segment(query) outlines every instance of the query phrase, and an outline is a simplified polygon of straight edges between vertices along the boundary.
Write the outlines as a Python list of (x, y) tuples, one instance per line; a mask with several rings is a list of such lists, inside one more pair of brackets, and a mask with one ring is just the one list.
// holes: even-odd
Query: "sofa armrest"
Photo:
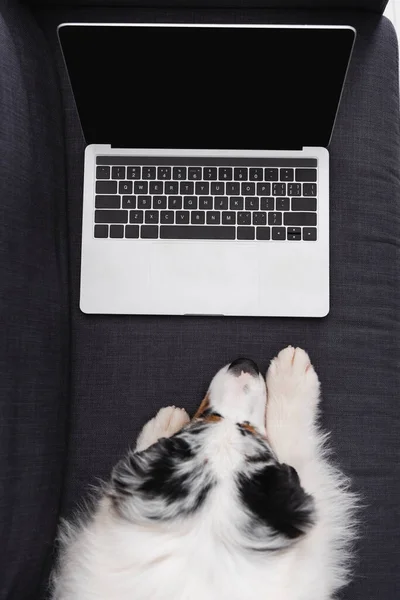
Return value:
[[(244, 9), (249, 8), (280, 8), (305, 9), (309, 8), (322, 9), (345, 9), (350, 10), (359, 9), (371, 11), (378, 13), (383, 13), (388, 0), (114, 0), (68, 0), (68, 5), (73, 6), (102, 6), (106, 7), (129, 6), (148, 9), (153, 8), (240, 8)], [(47, 6), (60, 6), (66, 4), (65, 0), (26, 0), (26, 3), (34, 5)]]
[(0, 526), (2, 545), (0, 564), (0, 597), (22, 600), (36, 600), (50, 560), (57, 526), (65, 459), (66, 419), (69, 367), (69, 329), (66, 245), (66, 215), (64, 161), (64, 144), (59, 91), (51, 60), (43, 35), (27, 11), (16, 3), (0, 0), (0, 279), (1, 283), (0, 306), (1, 339), (0, 352)]

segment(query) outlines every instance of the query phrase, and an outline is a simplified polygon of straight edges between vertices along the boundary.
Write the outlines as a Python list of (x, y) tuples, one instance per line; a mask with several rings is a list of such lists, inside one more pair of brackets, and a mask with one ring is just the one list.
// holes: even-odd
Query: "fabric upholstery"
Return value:
[(36, 598), (51, 561), (52, 547), (58, 520), (65, 455), (66, 429), (66, 409), (69, 369), (69, 323), (67, 265), (64, 154), (60, 98), (56, 83), (55, 73), (44, 37), (30, 17), (7, 2), (0, 2), (0, 311), (1, 333), (0, 356), (0, 534), (1, 544), (0, 575), (0, 599), (21, 600)]
[[(305, 347), (310, 353), (322, 381), (324, 425), (332, 432), (332, 440), (339, 463), (352, 478), (366, 505), (363, 515), (359, 559), (354, 582), (342, 595), (349, 600), (397, 599), (400, 582), (397, 566), (400, 560), (398, 507), (400, 490), (399, 443), (395, 428), (398, 422), (399, 354), (399, 333), (398, 308), (400, 168), (397, 39), (391, 24), (385, 18), (361, 17), (356, 13), (323, 15), (309, 12), (286, 13), (271, 11), (184, 11), (82, 10), (43, 12), (38, 16), (57, 53), (63, 88), (68, 156), (68, 209), (70, 228), (73, 336), (72, 341), (72, 386), (68, 464), (63, 511), (69, 515), (97, 478), (106, 478), (113, 464), (135, 438), (144, 422), (162, 406), (173, 403), (192, 411), (202, 397), (213, 374), (221, 365), (240, 356), (250, 356), (266, 368), (269, 360), (287, 343)], [(83, 150), (84, 143), (54, 35), (57, 23), (72, 20), (117, 21), (195, 21), (350, 23), (358, 29), (357, 43), (330, 149), (331, 160), (331, 314), (323, 320), (301, 319), (189, 318), (164, 317), (92, 316), (81, 314), (78, 307)]]
[[(277, 8), (281, 9), (285, 8), (296, 9), (312, 8), (321, 9), (360, 9), (383, 13), (388, 0), (114, 0), (69, 0), (67, 5), (84, 6), (103, 6), (107, 7), (124, 6), (143, 8), (161, 8), (166, 9), (174, 7), (189, 8)], [(26, 0), (29, 4), (43, 6), (58, 6), (66, 4), (65, 0)]]
[[(89, 486), (105, 477), (144, 423), (159, 407), (172, 403), (194, 411), (215, 371), (223, 364), (241, 355), (253, 357), (264, 368), (275, 353), (289, 343), (307, 348), (323, 383), (323, 424), (330, 430), (338, 462), (351, 477), (364, 502), (358, 560), (354, 582), (341, 596), (347, 600), (397, 600), (400, 587), (400, 517), (399, 513), (400, 479), (398, 430), (399, 346), (399, 225), (400, 167), (397, 40), (389, 21), (359, 13), (247, 10), (212, 10), (62, 9), (36, 9), (35, 16), (47, 36), (61, 82), (67, 165), (67, 181), (64, 177), (62, 127), (50, 56), (40, 35), (22, 12), (16, 13), (9, 3), (0, 0), (0, 211), (2, 291), (0, 302), (5, 344), (1, 356), (2, 407), (0, 427), (1, 461), (0, 527), (5, 550), (0, 561), (0, 599), (20, 600), (40, 598), (39, 581), (45, 584), (60, 502), (62, 515), (70, 515), (88, 494)], [(246, 319), (103, 316), (84, 316), (78, 309), (82, 187), (84, 142), (56, 40), (56, 24), (67, 21), (150, 21), (348, 23), (359, 29), (355, 51), (331, 146), (331, 313), (326, 319)], [(70, 291), (66, 274), (66, 239), (68, 243)]]

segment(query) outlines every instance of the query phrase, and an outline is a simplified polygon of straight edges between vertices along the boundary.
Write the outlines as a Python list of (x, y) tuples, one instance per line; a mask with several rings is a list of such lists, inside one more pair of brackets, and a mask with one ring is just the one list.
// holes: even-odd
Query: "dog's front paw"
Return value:
[(170, 437), (176, 433), (190, 422), (189, 414), (183, 409), (170, 406), (159, 410), (155, 417), (150, 420), (143, 428), (138, 438), (136, 446), (136, 451), (143, 451), (163, 437)]
[(319, 382), (318, 377), (310, 361), (308, 354), (303, 349), (290, 346), (281, 351), (276, 358), (273, 359), (268, 370), (266, 378), (268, 394), (268, 398), (275, 398), (279, 401), (302, 402), (317, 406), (319, 398)]

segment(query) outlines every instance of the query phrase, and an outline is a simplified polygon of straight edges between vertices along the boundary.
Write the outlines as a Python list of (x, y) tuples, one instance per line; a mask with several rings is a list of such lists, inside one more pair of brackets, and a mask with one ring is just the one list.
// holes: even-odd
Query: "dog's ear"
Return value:
[(186, 438), (183, 433), (179, 432), (170, 438), (162, 438), (145, 450), (138, 452), (130, 451), (116, 466), (113, 470), (111, 480), (108, 487), (108, 495), (111, 499), (114, 507), (118, 514), (133, 522), (156, 521), (165, 521), (195, 512), (205, 500), (211, 488), (209, 471), (203, 468), (202, 462), (197, 459), (195, 450)]
[(285, 464), (274, 464), (255, 471), (249, 476), (240, 476), (240, 495), (247, 509), (258, 523), (264, 525), (289, 539), (294, 539), (305, 533), (315, 522), (315, 511), (313, 498), (305, 492), (301, 485), (296, 469)]

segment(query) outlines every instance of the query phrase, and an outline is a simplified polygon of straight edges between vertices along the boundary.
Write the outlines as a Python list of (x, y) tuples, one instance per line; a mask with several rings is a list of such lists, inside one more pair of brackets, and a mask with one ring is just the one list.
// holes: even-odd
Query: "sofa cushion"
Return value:
[[(36, 14), (53, 45), (62, 84), (68, 155), (68, 212), (69, 216), (72, 295), (72, 388), (68, 461), (63, 510), (68, 516), (87, 493), (90, 485), (107, 476), (113, 464), (136, 437), (142, 425), (162, 406), (174, 403), (193, 412), (217, 368), (241, 355), (251, 357), (266, 369), (269, 360), (286, 344), (298, 345), (308, 349), (323, 384), (323, 424), (330, 430), (339, 465), (350, 475), (365, 504), (361, 526), (362, 536), (354, 581), (342, 597), (353, 600), (396, 600), (399, 591), (400, 523), (398, 512), (400, 489), (399, 439), (396, 432), (399, 410), (399, 321), (400, 167), (397, 40), (392, 26), (386, 19), (354, 13), (330, 13), (259, 11), (142, 11), (127, 9), (92, 9), (44, 11)], [(66, 21), (156, 21), (344, 23), (356, 26), (358, 34), (354, 54), (331, 145), (331, 313), (324, 319), (280, 319), (89, 316), (78, 311), (83, 160), (84, 142), (54, 32), (57, 24)]]

